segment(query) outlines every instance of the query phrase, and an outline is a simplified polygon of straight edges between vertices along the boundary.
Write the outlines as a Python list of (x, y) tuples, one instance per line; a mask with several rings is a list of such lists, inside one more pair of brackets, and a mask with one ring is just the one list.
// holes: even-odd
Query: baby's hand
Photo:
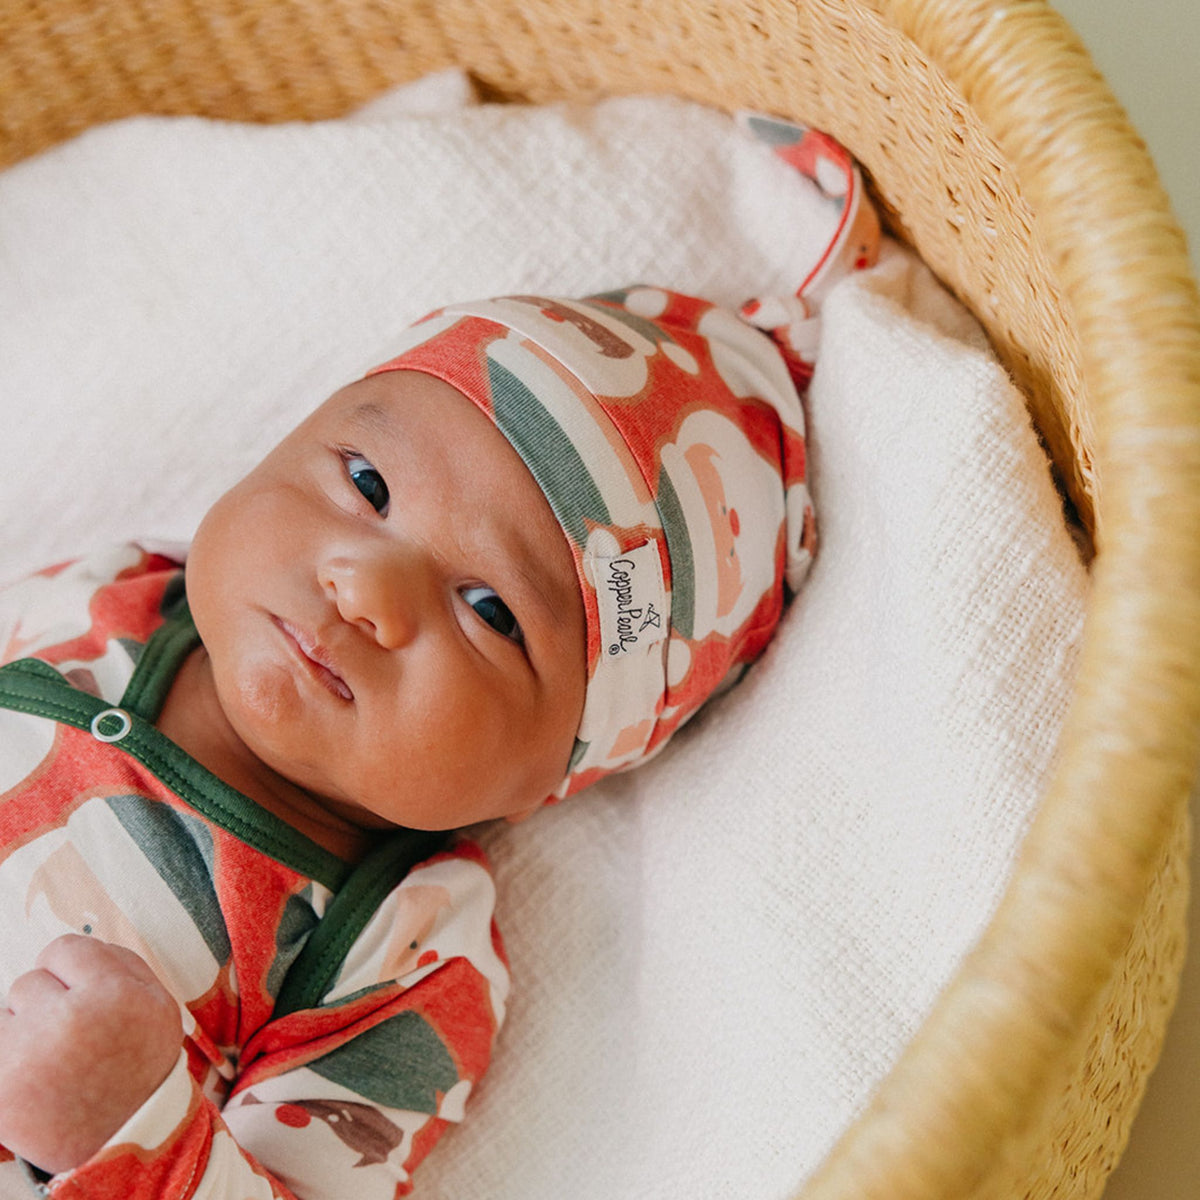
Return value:
[(38, 957), (36, 968), (16, 980), (0, 1013), (0, 1145), (52, 1174), (73, 1168), (88, 1160), (152, 1094), (172, 1070), (182, 1042), (179, 1007), (139, 955), (121, 947), (79, 935), (56, 938)]

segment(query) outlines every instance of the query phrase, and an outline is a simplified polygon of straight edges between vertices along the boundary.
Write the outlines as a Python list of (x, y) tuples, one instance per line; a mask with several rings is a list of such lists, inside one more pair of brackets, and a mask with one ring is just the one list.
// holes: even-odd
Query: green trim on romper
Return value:
[[(137, 713), (121, 708), (129, 723), (128, 733), (112, 744), (144, 765), (166, 786), (200, 814), (266, 855), (336, 891), (345, 881), (350, 871), (348, 865), (219, 779)], [(101, 733), (115, 735), (122, 724), (111, 703), (75, 688), (51, 666), (35, 659), (22, 659), (0, 668), (0, 705), (89, 732), (101, 714), (111, 714), (99, 728)]]
[[(448, 835), (443, 831), (404, 830), (401, 835), (387, 839), (371, 850), (358, 866), (353, 876), (331, 901), (323, 917), (307, 940), (285, 976), (276, 998), (274, 1013), (276, 1017), (317, 1006), (331, 987), (351, 946), (383, 901), (417, 864), (426, 860), (443, 847)], [(353, 930), (353, 936), (347, 939), (345, 930)]]
[(112, 745), (145, 765), (155, 777), (195, 811), (257, 851), (327, 887), (335, 896), (281, 983), (277, 1015), (317, 1004), (333, 981), (348, 951), (382, 902), (416, 864), (440, 850), (450, 833), (401, 829), (375, 846), (359, 864), (348, 864), (209, 771), (153, 725), (182, 662), (200, 642), (185, 598), (179, 599), (146, 644), (118, 706), (72, 686), (61, 673), (39, 659), (25, 658), (0, 667), (0, 707), (43, 717), (80, 730), (115, 736), (127, 719), (130, 728)]
[(162, 607), (164, 620), (142, 647), (133, 672), (120, 701), (120, 707), (152, 724), (158, 719), (175, 678), (185, 659), (199, 643), (199, 637), (181, 586), (173, 597), (169, 586)]

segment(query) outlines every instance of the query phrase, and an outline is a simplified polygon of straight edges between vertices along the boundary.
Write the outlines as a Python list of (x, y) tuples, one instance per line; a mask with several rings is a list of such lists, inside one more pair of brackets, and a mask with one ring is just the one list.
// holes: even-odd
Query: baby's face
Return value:
[(336, 393), (209, 511), (196, 535), (187, 565), (188, 599), (211, 665), (220, 705), (238, 736), (260, 761), (360, 825), (450, 828), (535, 808), (565, 777), (585, 689), (585, 617), (573, 557), (546, 499), (514, 449), (486, 416), (452, 386), (425, 374), (396, 370), (369, 378)]

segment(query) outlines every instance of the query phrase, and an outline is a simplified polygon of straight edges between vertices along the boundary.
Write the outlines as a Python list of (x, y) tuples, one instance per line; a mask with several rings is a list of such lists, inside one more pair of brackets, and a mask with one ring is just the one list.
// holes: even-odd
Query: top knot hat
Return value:
[(804, 417), (800, 397), (812, 376), (821, 300), (840, 278), (877, 261), (881, 227), (849, 152), (821, 132), (757, 113), (741, 113), (738, 122), (820, 191), (831, 215), (826, 238), (795, 295), (748, 301), (737, 313), (704, 300), (658, 288), (637, 287), (575, 299), (518, 295), (447, 306), (408, 329), (396, 356), (370, 373), (409, 369), (437, 376), (459, 390), (493, 421), (518, 452), (547, 497), (573, 552), (587, 619), (587, 684), (583, 713), (567, 775), (552, 799), (566, 797), (608, 774), (649, 758), (724, 683), (733, 682), (764, 649), (781, 617), (787, 595), (800, 587), (815, 549), (815, 528), (807, 481)]
[(516, 449), (546, 496), (573, 553), (586, 613), (588, 678), (583, 713), (567, 775), (555, 796), (564, 798), (611, 772), (646, 760), (724, 681), (733, 679), (763, 651), (781, 617), (786, 589), (797, 589), (810, 563), (816, 537), (806, 478), (804, 420), (799, 394), (784, 355), (772, 339), (734, 313), (706, 301), (656, 288), (640, 287), (579, 299), (515, 296), (448, 306), (408, 329), (399, 355), (370, 372), (421, 371), (450, 383), (491, 419)]

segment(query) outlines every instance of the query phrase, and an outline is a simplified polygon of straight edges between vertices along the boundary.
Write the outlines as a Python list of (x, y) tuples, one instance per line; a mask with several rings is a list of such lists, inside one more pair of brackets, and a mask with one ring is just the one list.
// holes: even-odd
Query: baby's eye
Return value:
[(491, 628), (502, 635), (519, 644), (523, 644), (524, 638), (523, 632), (515, 616), (496, 592), (489, 587), (481, 585), (463, 588), (461, 592), (462, 597)]
[(387, 515), (390, 497), (387, 486), (382, 476), (367, 459), (356, 453), (345, 451), (343, 457), (348, 475), (358, 490), (380, 515)]

